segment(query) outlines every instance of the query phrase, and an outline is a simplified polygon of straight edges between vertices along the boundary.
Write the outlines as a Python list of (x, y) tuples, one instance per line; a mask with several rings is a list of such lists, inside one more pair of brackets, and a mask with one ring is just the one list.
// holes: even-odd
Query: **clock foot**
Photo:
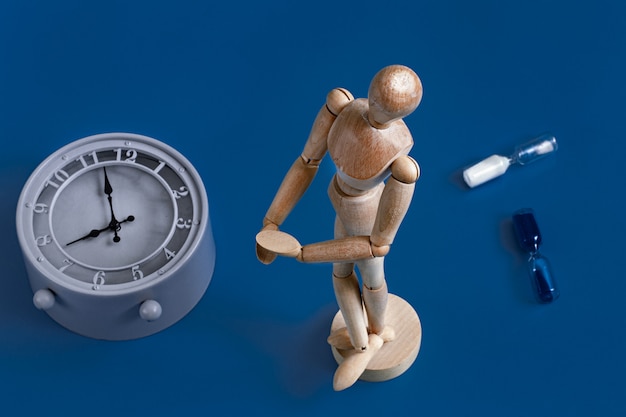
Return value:
[(148, 321), (154, 321), (160, 318), (162, 311), (162, 307), (157, 301), (153, 300), (145, 300), (141, 305), (139, 310), (139, 314), (142, 319)]
[(43, 310), (47, 310), (53, 307), (55, 303), (55, 298), (54, 293), (48, 289), (40, 289), (34, 293), (33, 299), (33, 303), (37, 309)]
[[(421, 325), (418, 315), (409, 303), (397, 296), (390, 294), (386, 313), (386, 325), (395, 331), (394, 337), (388, 342), (384, 334), (380, 337), (376, 335), (370, 335), (371, 351), (358, 352), (351, 347), (331, 345), (332, 352), (336, 362), (340, 365), (335, 376), (335, 389), (340, 390), (349, 387), (358, 379), (373, 382), (379, 382), (392, 379), (404, 373), (414, 362), (420, 349), (422, 333)], [(335, 316), (331, 326), (331, 334), (341, 334), (346, 325), (340, 310)], [(347, 375), (356, 372), (355, 376)]]

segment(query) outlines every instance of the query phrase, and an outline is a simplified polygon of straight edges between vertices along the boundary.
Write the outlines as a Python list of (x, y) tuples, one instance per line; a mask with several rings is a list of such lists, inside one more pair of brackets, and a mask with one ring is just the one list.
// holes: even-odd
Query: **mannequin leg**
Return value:
[[(333, 265), (333, 286), (337, 302), (344, 317), (352, 346), (357, 350), (366, 350), (368, 343), (368, 337), (358, 279), (354, 271), (354, 263), (337, 263)], [(335, 238), (342, 238), (348, 236), (338, 217), (335, 221)]]
[(380, 257), (358, 262), (358, 266), (363, 282), (363, 293), (362, 295), (368, 320), (369, 333), (381, 334), (385, 326), (385, 314), (387, 305), (388, 295), (387, 285), (384, 275), (384, 258)]

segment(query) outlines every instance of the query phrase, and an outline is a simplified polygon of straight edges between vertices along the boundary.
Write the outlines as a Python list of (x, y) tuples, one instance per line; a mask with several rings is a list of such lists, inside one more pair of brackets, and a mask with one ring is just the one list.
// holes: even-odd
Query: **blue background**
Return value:
[[(109, 1), (105, 2), (4, 0), (0, 6), (0, 183), (2, 290), (0, 294), (0, 415), (231, 415), (329, 415), (512, 416), (626, 416), (626, 271), (623, 162), (626, 149), (626, 7), (622, 1), (333, 1), (299, 2)], [(18, 195), (30, 172), (51, 152), (77, 138), (112, 131), (125, 131), (153, 136), (177, 148), (194, 163), (207, 185), (218, 255), (212, 283), (199, 305), (178, 324), (156, 335), (128, 342), (104, 342), (81, 337), (66, 330), (34, 308), (13, 222)], [(332, 392), (333, 359), (325, 340), (336, 309), (328, 265), (304, 265), (286, 258), (264, 267), (254, 257), (254, 236), (284, 174), (301, 151), (314, 118), (330, 89), (341, 85), (363, 98), (373, 75), (384, 66), (398, 62), (412, 67), (421, 77), (425, 94), (419, 109), (406, 119), (416, 142), (411, 154), (423, 167), (413, 203), (385, 264), (390, 290), (408, 300), (420, 315), (423, 327), (422, 349), (414, 365), (401, 377), (381, 384), (361, 382), (341, 393)], [(534, 207), (544, 239), (543, 252), (551, 261), (563, 295), (553, 305), (536, 304), (525, 269), (526, 257), (515, 245), (510, 216), (521, 207)], [(501, 178), (471, 191), (462, 184), (461, 169), (494, 153), (508, 155), (515, 146), (546, 130), (555, 133), (560, 145), (558, 153), (531, 166), (512, 168)], [(282, 228), (306, 244), (332, 236), (333, 213), (325, 192), (334, 168), (326, 159), (316, 180)]]

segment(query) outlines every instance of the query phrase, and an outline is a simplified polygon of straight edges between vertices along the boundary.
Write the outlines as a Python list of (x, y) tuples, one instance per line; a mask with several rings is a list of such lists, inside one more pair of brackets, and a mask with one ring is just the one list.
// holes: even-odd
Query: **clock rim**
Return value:
[[(203, 240), (208, 228), (209, 206), (206, 188), (196, 168), (183, 154), (169, 145), (154, 138), (139, 134), (120, 132), (112, 132), (92, 135), (68, 143), (47, 156), (32, 172), (21, 191), (16, 212), (16, 226), (19, 242), (25, 261), (31, 264), (47, 280), (68, 290), (98, 297), (106, 297), (129, 294), (145, 290), (157, 285), (172, 276), (185, 265), (194, 254)], [(167, 155), (168, 162), (176, 162), (176, 166), (170, 166), (183, 178), (187, 177), (194, 186), (196, 195), (196, 201), (198, 216), (194, 218), (197, 223), (195, 234), (187, 239), (179, 251), (184, 251), (172, 266), (165, 270), (162, 274), (155, 272), (153, 278), (107, 285), (96, 291), (84, 283), (61, 272), (50, 264), (46, 259), (38, 261), (39, 254), (33, 244), (28, 243), (24, 227), (32, 217), (27, 215), (26, 205), (33, 202), (26, 199), (33, 194), (38, 197), (46, 181), (51, 173), (49, 167), (64, 155), (80, 156), (86, 153), (76, 151), (94, 143), (105, 143), (110, 142), (132, 142), (128, 147), (138, 143), (151, 149), (150, 155), (161, 154)], [(98, 149), (107, 148), (99, 145)], [(185, 172), (179, 172), (182, 167)]]

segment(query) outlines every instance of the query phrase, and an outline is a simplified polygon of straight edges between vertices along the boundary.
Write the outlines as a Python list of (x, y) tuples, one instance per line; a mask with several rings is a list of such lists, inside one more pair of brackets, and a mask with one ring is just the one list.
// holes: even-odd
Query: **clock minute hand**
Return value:
[(107, 199), (109, 204), (111, 215), (111, 219), (108, 228), (114, 232), (114, 236), (113, 241), (118, 243), (121, 239), (117, 233), (120, 229), (120, 222), (118, 222), (115, 216), (112, 201), (112, 194), (113, 190), (107, 175), (106, 167), (103, 167), (104, 173), (104, 193), (107, 195)]
[(108, 200), (111, 213), (111, 224), (116, 223), (117, 223), (117, 221), (115, 217), (112, 202), (112, 194), (113, 190), (108, 178), (106, 167), (103, 167), (104, 173), (104, 192), (107, 196), (107, 200)]

